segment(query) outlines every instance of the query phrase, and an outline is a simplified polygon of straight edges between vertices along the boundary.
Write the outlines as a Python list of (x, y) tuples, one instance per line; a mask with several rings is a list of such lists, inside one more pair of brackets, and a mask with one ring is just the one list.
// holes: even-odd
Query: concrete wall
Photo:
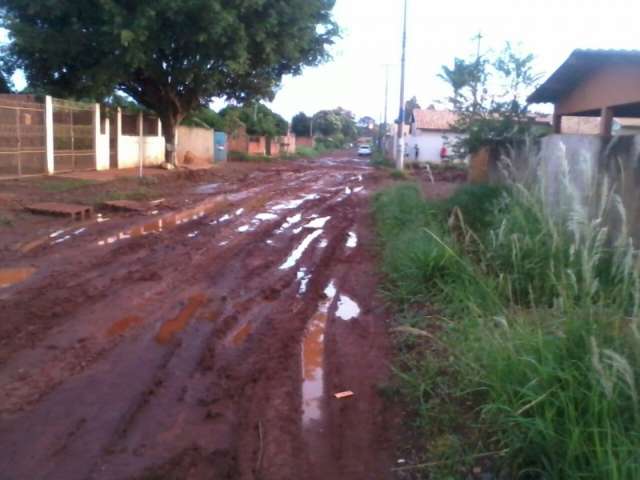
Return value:
[(407, 150), (408, 155), (407, 162), (416, 162), (415, 151), (415, 146), (418, 145), (419, 151), (418, 163), (424, 163), (428, 162), (435, 163), (441, 163), (440, 152), (443, 145), (447, 146), (447, 150), (451, 156), (452, 151), (447, 142), (461, 137), (461, 135), (452, 133), (448, 133), (437, 131), (430, 131), (418, 130), (415, 135), (406, 136)]
[[(570, 202), (587, 210), (593, 205), (591, 195), (606, 174), (610, 185), (614, 185), (623, 202), (630, 232), (637, 242), (640, 240), (640, 135), (628, 136), (616, 136), (610, 142), (598, 136), (592, 135), (550, 135), (542, 140), (539, 171), (543, 179), (548, 203), (560, 207)], [(620, 218), (609, 218), (609, 224), (613, 231), (620, 227)]]
[(266, 138), (261, 136), (250, 136), (248, 142), (247, 153), (250, 155), (266, 155)]
[(110, 167), (110, 156), (109, 133), (105, 134), (100, 134), (97, 136), (96, 147), (96, 169), (99, 171), (104, 170), (108, 170)]
[(184, 163), (185, 156), (189, 151), (199, 164), (210, 163), (214, 163), (214, 131), (210, 129), (194, 127), (180, 126), (178, 128), (177, 163)]
[(297, 136), (295, 137), (296, 141), (296, 145), (299, 146), (307, 147), (312, 148), (315, 146), (315, 141), (313, 137), (303, 136)]
[(118, 169), (138, 167), (140, 160), (140, 155), (142, 155), (144, 166), (156, 166), (160, 165), (164, 162), (165, 150), (165, 142), (164, 137), (143, 137), (123, 135), (119, 137), (118, 144)]
[(295, 154), (296, 150), (297, 142), (297, 138), (295, 134), (291, 133), (289, 135), (280, 137), (279, 136), (280, 150), (282, 153), (291, 154)]

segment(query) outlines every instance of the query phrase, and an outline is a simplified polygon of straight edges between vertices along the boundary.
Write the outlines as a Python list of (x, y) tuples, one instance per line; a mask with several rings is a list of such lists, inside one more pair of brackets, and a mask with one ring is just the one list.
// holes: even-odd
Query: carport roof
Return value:
[(640, 50), (597, 50), (579, 49), (573, 51), (566, 61), (526, 100), (530, 103), (556, 103), (578, 85), (583, 78), (605, 65), (616, 64), (636, 64), (640, 66)]

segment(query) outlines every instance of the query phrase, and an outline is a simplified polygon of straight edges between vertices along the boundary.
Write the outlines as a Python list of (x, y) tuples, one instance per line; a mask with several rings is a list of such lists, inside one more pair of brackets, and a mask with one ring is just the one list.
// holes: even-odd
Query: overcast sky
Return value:
[[(475, 52), (474, 36), (481, 30), (483, 37), (482, 50), (500, 50), (506, 41), (521, 44), (521, 49), (536, 56), (535, 66), (540, 73), (551, 74), (575, 48), (607, 48), (640, 49), (640, 0), (409, 0), (406, 98), (416, 95), (423, 108), (445, 98), (448, 93), (447, 86), (436, 76), (443, 64), (452, 64), (455, 56), (467, 57)], [(334, 61), (306, 71), (302, 76), (285, 79), (281, 89), (272, 105), (273, 109), (287, 118), (302, 110), (309, 114), (321, 109), (339, 106), (352, 110), (359, 116), (368, 115), (378, 120), (382, 114), (384, 105), (384, 64), (392, 64), (389, 110), (389, 119), (396, 118), (399, 105), (399, 69), (401, 30), (401, 0), (337, 0), (334, 14), (343, 31), (343, 37), (334, 47)]]
[[(533, 53), (536, 57), (535, 65), (538, 71), (547, 75), (553, 72), (575, 48), (607, 48), (640, 49), (640, 0), (409, 0), (406, 98), (415, 95), (423, 107), (444, 99), (448, 93), (447, 86), (436, 76), (443, 64), (452, 64), (454, 56), (467, 57), (475, 52), (474, 36), (479, 32), (483, 34), (482, 50), (500, 50), (507, 40), (519, 45), (522, 51)], [(342, 30), (342, 36), (333, 49), (333, 60), (319, 67), (306, 69), (301, 76), (285, 79), (271, 107), (288, 119), (301, 110), (309, 114), (319, 110), (340, 106), (353, 111), (358, 117), (368, 115), (378, 120), (382, 116), (384, 105), (385, 64), (390, 64), (389, 120), (396, 117), (399, 105), (399, 68), (401, 33), (401, 0), (337, 0), (334, 15)]]

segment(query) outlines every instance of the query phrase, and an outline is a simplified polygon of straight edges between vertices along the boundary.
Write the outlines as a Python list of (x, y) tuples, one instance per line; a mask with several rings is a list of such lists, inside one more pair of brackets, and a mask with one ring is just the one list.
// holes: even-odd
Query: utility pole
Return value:
[(381, 123), (380, 134), (380, 148), (382, 148), (384, 140), (386, 137), (388, 126), (388, 105), (389, 83), (389, 74), (390, 64), (385, 64), (385, 89), (384, 110), (383, 123)]
[(408, 0), (404, 0), (403, 32), (402, 45), (401, 67), (400, 102), (399, 131), (398, 129), (398, 145), (396, 161), (396, 166), (398, 170), (404, 170), (405, 143), (404, 138), (405, 114), (405, 103), (404, 99), (405, 93), (405, 80), (406, 58), (407, 19), (407, 8)]

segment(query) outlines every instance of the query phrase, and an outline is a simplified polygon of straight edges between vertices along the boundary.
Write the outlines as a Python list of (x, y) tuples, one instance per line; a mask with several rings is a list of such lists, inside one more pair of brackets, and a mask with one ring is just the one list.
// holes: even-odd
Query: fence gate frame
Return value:
[(46, 104), (34, 96), (0, 95), (0, 177), (9, 177), (46, 174), (48, 172), (46, 126)]
[[(97, 169), (96, 155), (97, 147), (95, 105), (52, 98), (53, 166), (54, 173)], [(76, 121), (83, 113), (89, 122), (80, 123)], [(67, 114), (70, 121), (68, 123), (60, 121), (60, 116)], [(70, 157), (70, 162), (64, 162), (65, 157)], [(91, 148), (86, 148), (87, 141)], [(67, 140), (71, 143), (66, 144)], [(68, 135), (66, 133), (68, 127)]]

